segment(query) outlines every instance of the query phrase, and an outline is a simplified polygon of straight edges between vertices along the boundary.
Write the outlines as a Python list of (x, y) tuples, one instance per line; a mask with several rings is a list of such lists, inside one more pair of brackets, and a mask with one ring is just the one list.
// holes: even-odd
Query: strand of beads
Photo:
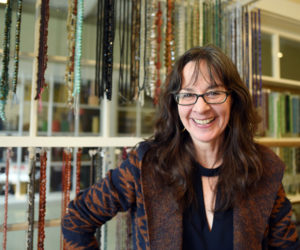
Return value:
[(157, 0), (152, 0), (154, 1), (147, 2), (146, 11), (147, 12), (146, 17), (146, 36), (145, 40), (147, 41), (145, 48), (145, 59), (144, 63), (145, 73), (144, 78), (145, 84), (145, 91), (146, 95), (152, 97), (150, 98), (154, 98), (155, 92), (156, 66), (155, 68), (156, 52), (157, 54), (156, 47), (156, 28), (155, 21), (157, 5)]
[(44, 249), (45, 229), (45, 224), (46, 204), (46, 172), (47, 158), (47, 154), (46, 150), (42, 150), (40, 154), (40, 177), (39, 198), (39, 209), (38, 230), (38, 242), (37, 249), (42, 250)]
[(162, 41), (161, 28), (163, 23), (162, 16), (162, 12), (160, 4), (160, 2), (158, 2), (158, 9), (156, 15), (156, 19), (155, 24), (157, 28), (156, 43), (156, 61), (155, 65), (156, 69), (156, 78), (154, 99), (154, 105), (157, 105), (160, 92), (160, 87), (161, 83), (160, 74), (161, 65), (160, 58), (160, 50), (161, 46), (160, 46)]
[(166, 37), (166, 45), (165, 54), (165, 65), (168, 73), (170, 72), (172, 67), (175, 60), (175, 52), (174, 47), (175, 49), (175, 44), (173, 30), (173, 13), (174, 5), (173, 0), (167, 0), (167, 18)]
[[(97, 9), (97, 22), (96, 43), (96, 54), (95, 83), (95, 92), (96, 96), (101, 97), (104, 95), (104, 90), (105, 88), (102, 79), (101, 80), (102, 74), (101, 59), (103, 51), (103, 29), (104, 23), (103, 19), (104, 13), (103, 1), (98, 0)], [(122, 55), (121, 57), (120, 55), (120, 62), (123, 58)]]
[(45, 71), (47, 67), (47, 48), (48, 50), (47, 41), (48, 33), (49, 11), (49, 0), (46, 0), (41, 2), (41, 9), (40, 30), (39, 44), (38, 61), (38, 65), (37, 82), (37, 86), (35, 100), (41, 99), (41, 95), (43, 91), (46, 86), (45, 79)]
[(78, 194), (80, 190), (80, 179), (81, 163), (82, 150), (80, 147), (77, 152), (76, 163), (76, 194)]
[(103, 68), (102, 75), (103, 73), (102, 80), (103, 80), (105, 84), (105, 88), (106, 96), (108, 100), (111, 100), (112, 94), (112, 83), (113, 55), (114, 33), (114, 0), (105, 0), (104, 7), (104, 26), (103, 47)]
[(3, 231), (3, 250), (6, 250), (7, 240), (7, 227), (8, 209), (8, 202), (9, 184), (9, 169), (11, 154), (11, 149), (7, 149), (6, 156), (6, 168), (5, 173), (6, 177), (5, 186), (5, 195), (4, 210), (4, 214)]
[(2, 69), (0, 83), (0, 118), (5, 121), (5, 107), (7, 100), (9, 89), (9, 69), (8, 71), (10, 56), (10, 35), (11, 31), (12, 9), (12, 1), (8, 0), (6, 4), (5, 11), (5, 22), (4, 31), (3, 48)]
[(82, 0), (78, 0), (77, 5), (77, 13), (76, 34), (75, 49), (74, 70), (74, 86), (73, 91), (74, 103), (74, 107), (75, 119), (78, 120), (79, 118), (79, 98), (80, 92), (81, 72), (81, 65), (82, 45), (82, 33), (83, 23), (84, 5), (84, 1)]
[(14, 72), (12, 80), (12, 85), (13, 93), (16, 93), (17, 84), (18, 78), (19, 60), (20, 39), (21, 22), (22, 10), (22, 0), (18, 0), (17, 13), (16, 23), (15, 42), (14, 61)]
[(69, 0), (68, 3), (68, 10), (67, 23), (68, 41), (67, 39), (68, 47), (68, 60), (66, 66), (65, 77), (65, 81), (67, 86), (68, 94), (68, 103), (69, 107), (72, 107), (73, 103), (73, 97), (72, 90), (73, 92), (74, 74), (74, 69), (75, 47), (75, 37), (76, 29), (77, 7), (77, 0)]
[(27, 245), (26, 249), (29, 250), (33, 250), (34, 220), (34, 214), (35, 186), (35, 174), (36, 160), (35, 149), (33, 148), (29, 148), (29, 182), (27, 194), (28, 198), (28, 218), (27, 241)]

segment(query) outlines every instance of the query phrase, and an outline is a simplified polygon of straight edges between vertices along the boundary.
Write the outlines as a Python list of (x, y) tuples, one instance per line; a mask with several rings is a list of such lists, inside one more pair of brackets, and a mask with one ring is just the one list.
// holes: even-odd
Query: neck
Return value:
[(219, 166), (222, 162), (221, 158), (220, 160), (219, 157), (219, 143), (197, 143), (197, 144), (194, 142), (195, 149), (197, 158), (196, 157), (197, 160), (203, 167), (208, 168), (215, 168)]

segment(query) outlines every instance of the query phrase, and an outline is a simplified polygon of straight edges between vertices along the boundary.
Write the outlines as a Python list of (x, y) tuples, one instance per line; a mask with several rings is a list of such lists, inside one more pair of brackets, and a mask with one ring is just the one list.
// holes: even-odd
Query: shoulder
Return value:
[(150, 149), (153, 144), (151, 141), (142, 141), (129, 151), (128, 158), (131, 163), (135, 165), (136, 165), (142, 162), (143, 159), (148, 150)]
[(256, 143), (257, 150), (260, 155), (263, 167), (263, 176), (274, 181), (280, 181), (282, 180), (285, 168), (285, 164), (284, 163), (274, 151), (270, 148), (263, 145), (257, 144)]

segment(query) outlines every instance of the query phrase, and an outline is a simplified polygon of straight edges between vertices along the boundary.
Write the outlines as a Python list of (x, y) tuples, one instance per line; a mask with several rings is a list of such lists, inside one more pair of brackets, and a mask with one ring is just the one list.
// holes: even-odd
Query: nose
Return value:
[(209, 103), (208, 105), (204, 100), (203, 97), (199, 97), (197, 101), (193, 106), (193, 111), (201, 113), (202, 112), (208, 111), (211, 107)]

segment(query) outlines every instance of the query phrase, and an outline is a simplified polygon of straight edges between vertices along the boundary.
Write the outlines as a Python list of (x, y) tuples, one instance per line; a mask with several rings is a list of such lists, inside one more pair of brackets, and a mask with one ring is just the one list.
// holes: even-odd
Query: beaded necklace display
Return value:
[(82, 32), (84, 8), (84, 0), (78, 0), (77, 5), (77, 9), (76, 30), (76, 36), (74, 62), (74, 84), (73, 88), (74, 106), (75, 119), (78, 120), (79, 118), (79, 106), (80, 102), (79, 97), (80, 93), (81, 73), (81, 65), (82, 45)]
[(29, 168), (29, 182), (27, 195), (28, 197), (28, 220), (27, 239), (27, 250), (31, 250), (33, 249), (34, 229), (34, 214), (35, 186), (35, 173), (36, 161), (35, 152), (34, 148), (29, 148), (29, 158), (30, 156), (29, 163), (30, 163)]
[(38, 236), (37, 249), (42, 250), (44, 249), (45, 229), (45, 224), (46, 204), (46, 174), (47, 156), (47, 152), (43, 149), (40, 154), (40, 168), (39, 197), (39, 208), (38, 229)]
[(36, 95), (34, 99), (37, 100), (41, 98), (41, 95), (43, 91), (46, 86), (45, 79), (45, 73), (47, 66), (47, 51), (48, 47), (47, 42), (48, 33), (49, 11), (49, 0), (43, 0), (41, 4), (40, 26), (39, 35), (40, 33), (39, 40), (38, 62), (37, 83)]
[(3, 48), (2, 69), (0, 80), (0, 119), (5, 120), (5, 107), (7, 100), (9, 89), (9, 71), (10, 49), (10, 35), (11, 31), (12, 9), (12, 1), (8, 0), (6, 4), (5, 11), (5, 22), (4, 31)]
[(3, 250), (6, 250), (7, 240), (7, 227), (8, 209), (8, 202), (9, 184), (9, 169), (11, 154), (11, 149), (7, 149), (6, 154), (6, 167), (5, 174), (6, 178), (5, 185), (5, 193), (4, 210), (4, 214), (3, 231)]
[(74, 82), (74, 71), (75, 49), (76, 28), (77, 10), (77, 0), (68, 0), (68, 9), (67, 24), (68, 40), (67, 38), (68, 50), (68, 60), (66, 66), (65, 77), (65, 81), (67, 86), (68, 94), (68, 100), (67, 100), (69, 107), (73, 107), (73, 94), (72, 94)]
[(104, 32), (103, 39), (103, 58), (102, 63), (103, 61), (102, 78), (102, 87), (99, 88), (103, 90), (105, 86), (105, 88), (106, 96), (108, 100), (111, 100), (112, 94), (112, 84), (113, 62), (113, 54), (114, 34), (115, 30), (114, 23), (114, 0), (105, 0), (104, 5), (104, 27), (103, 34)]

